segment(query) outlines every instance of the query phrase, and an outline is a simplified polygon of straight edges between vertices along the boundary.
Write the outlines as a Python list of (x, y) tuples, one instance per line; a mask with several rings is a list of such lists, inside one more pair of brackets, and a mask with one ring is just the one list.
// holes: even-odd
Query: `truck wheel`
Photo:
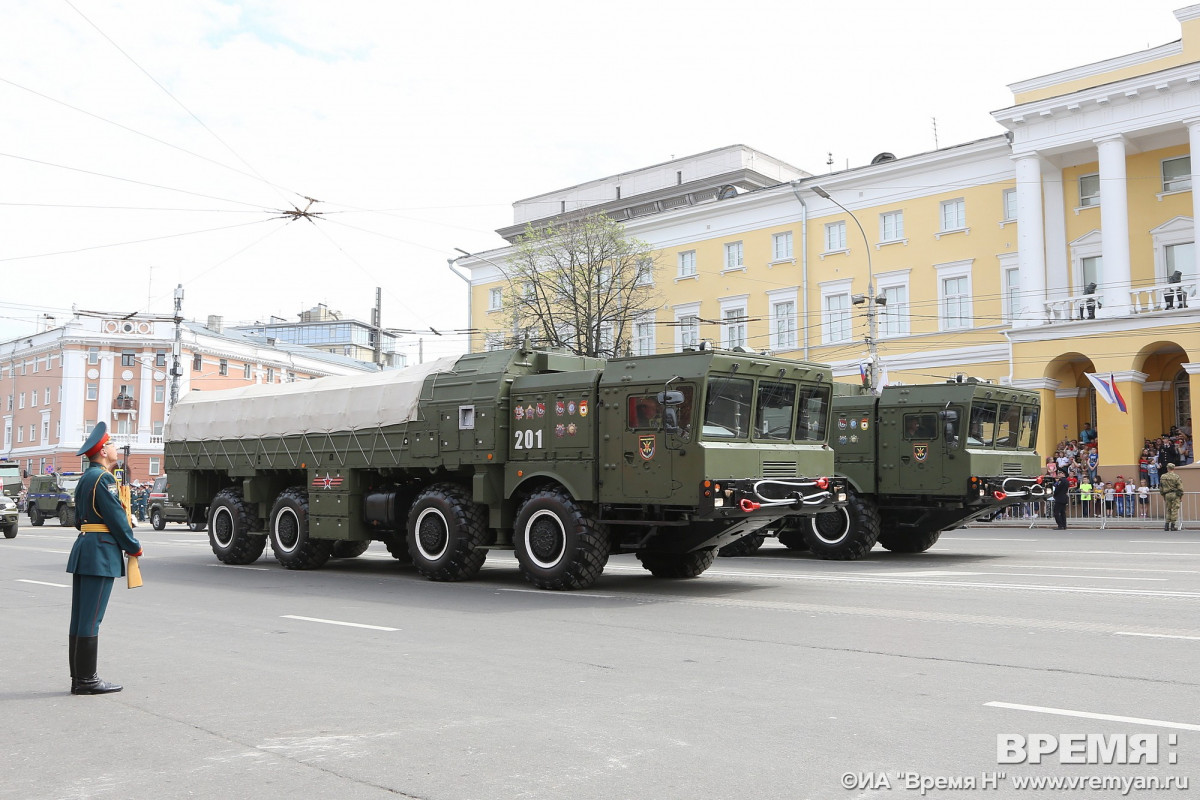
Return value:
[(57, 508), (59, 522), (62, 527), (74, 527), (75, 523), (75, 509), (64, 505)]
[(526, 580), (540, 589), (563, 590), (581, 589), (592, 585), (602, 572), (607, 561), (611, 545), (609, 532), (605, 526), (585, 514), (581, 506), (562, 490), (551, 489), (536, 492), (523, 503), (514, 524), (514, 545), (520, 568)]
[(657, 578), (684, 579), (698, 577), (711, 566), (716, 556), (716, 547), (681, 554), (673, 553), (640, 552), (636, 554), (643, 567)]
[(407, 545), (412, 562), (422, 576), (434, 581), (454, 581), (471, 579), (477, 575), (487, 555), (487, 550), (481, 547), (486, 544), (487, 531), (486, 514), (484, 507), (473, 502), (465, 489), (453, 484), (438, 484), (425, 489), (412, 504), (407, 521)]
[(150, 513), (150, 521), (154, 530), (161, 531), (165, 528), (166, 523), (160, 509), (156, 508)]
[(389, 535), (384, 539), (384, 543), (388, 551), (394, 559), (404, 564), (412, 564), (412, 557), (409, 552), (406, 537), (401, 535)]
[(717, 554), (723, 557), (739, 557), (752, 555), (760, 549), (766, 538), (765, 534), (759, 533), (752, 533), (720, 548)]
[(940, 531), (911, 530), (900, 532), (891, 531), (880, 535), (879, 544), (890, 551), (900, 553), (918, 553), (927, 551), (937, 542), (940, 536)]
[(4, 529), (3, 536), (7, 539), (11, 539), (16, 537), (18, 532), (18, 523), (14, 521), (12, 525)]
[(807, 551), (810, 549), (808, 544), (805, 539), (803, 531), (790, 527), (781, 530), (778, 535), (778, 542), (790, 550), (800, 552)]
[(29, 507), (29, 515), (30, 521), (33, 526), (42, 526), (44, 523), (44, 519), (40, 510), (40, 508), (35, 505)]
[(880, 515), (873, 502), (856, 494), (851, 488), (847, 487), (847, 505), (843, 508), (814, 516), (804, 533), (805, 542), (818, 558), (829, 560), (859, 560), (873, 548), (880, 534)]
[(331, 554), (331, 558), (354, 558), (360, 556), (369, 548), (371, 541), (367, 540), (361, 541), (339, 540), (334, 542)]
[(269, 531), (272, 551), (277, 561), (287, 569), (312, 569), (320, 567), (330, 558), (334, 541), (314, 539), (309, 536), (309, 512), (307, 491), (301, 488), (293, 487), (282, 491), (271, 509)]
[(212, 551), (223, 564), (242, 565), (256, 562), (265, 547), (266, 535), (251, 533), (255, 520), (255, 516), (244, 501), (241, 492), (233, 489), (225, 489), (218, 493), (213, 500), (209, 522), (209, 537)]

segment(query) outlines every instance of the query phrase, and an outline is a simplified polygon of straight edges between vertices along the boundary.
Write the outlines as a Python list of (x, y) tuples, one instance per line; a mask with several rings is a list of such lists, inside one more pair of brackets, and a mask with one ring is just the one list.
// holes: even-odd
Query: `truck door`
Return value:
[(939, 492), (944, 481), (945, 459), (939, 427), (938, 413), (935, 409), (907, 408), (900, 411), (899, 484), (901, 492)]
[[(621, 483), (624, 496), (633, 502), (671, 498), (673, 493), (672, 454), (667, 448), (668, 440), (678, 442), (667, 434), (668, 408), (658, 401), (658, 395), (664, 391), (662, 383), (651, 386), (625, 387), (618, 390), (619, 408), (613, 409), (620, 417), (613, 422), (618, 422), (621, 440)], [(690, 423), (691, 387), (685, 387), (687, 391), (683, 408), (688, 410), (689, 420), (677, 420), (680, 427)], [(671, 416), (680, 409), (670, 409)]]

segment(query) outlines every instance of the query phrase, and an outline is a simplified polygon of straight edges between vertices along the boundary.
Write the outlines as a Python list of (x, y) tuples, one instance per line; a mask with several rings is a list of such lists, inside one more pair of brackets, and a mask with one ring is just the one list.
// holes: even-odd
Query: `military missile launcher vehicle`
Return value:
[[(1041, 478), (1042, 460), (1035, 449), (1040, 407), (1037, 393), (970, 380), (938, 384), (885, 387), (877, 397), (866, 388), (836, 383), (830, 439), (836, 453), (836, 472), (847, 481), (848, 504), (842, 508), (808, 518), (789, 518), (769, 531), (791, 550), (810, 550), (819, 558), (849, 560), (861, 558), (878, 543), (890, 551), (908, 553), (924, 552), (934, 545), (942, 532), (991, 515), (1008, 505), (1046, 498), (1052, 487)], [(722, 548), (721, 555), (747, 555), (758, 549), (767, 534), (757, 533)]]
[(285, 568), (318, 568), (330, 558), (359, 555), (373, 539), (385, 542), (391, 554), (433, 581), (474, 578), (491, 549), (514, 549), (521, 571), (537, 588), (578, 589), (594, 583), (612, 554), (633, 553), (655, 577), (694, 578), (710, 566), (718, 548), (789, 516), (804, 518), (845, 505), (843, 484), (833, 478), (833, 451), (828, 447), (832, 377), (825, 366), (744, 353), (704, 350), (606, 361), (552, 352), (516, 349), (466, 355), (404, 370), (291, 384), (189, 393), (175, 406), (165, 437), (165, 467), (171, 478), (170, 497), (187, 509), (189, 522), (206, 521), (212, 551), (225, 564), (247, 564), (259, 558), (269, 537), (274, 556)]

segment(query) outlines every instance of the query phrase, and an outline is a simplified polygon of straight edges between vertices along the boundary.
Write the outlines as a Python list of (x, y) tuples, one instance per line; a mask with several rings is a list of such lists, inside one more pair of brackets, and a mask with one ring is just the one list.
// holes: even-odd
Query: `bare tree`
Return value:
[(508, 295), (506, 300), (514, 330), (519, 336), (527, 333), (535, 343), (562, 346), (579, 355), (612, 357), (628, 353), (636, 318), (653, 313), (659, 302), (651, 277), (657, 255), (647, 243), (625, 236), (623, 225), (605, 215), (597, 214), (540, 228), (529, 226), (516, 242), (515, 251), (507, 262)]

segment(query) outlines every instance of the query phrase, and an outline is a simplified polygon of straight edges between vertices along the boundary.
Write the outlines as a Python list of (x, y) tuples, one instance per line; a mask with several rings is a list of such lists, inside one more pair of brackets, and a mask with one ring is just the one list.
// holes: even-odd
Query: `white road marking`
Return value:
[(1104, 714), (1064, 709), (1017, 704), (995, 701), (984, 703), (985, 706), (1080, 718), (1119, 722), (1125, 722), (1134, 724), (1185, 730), (1200, 731), (1200, 725), (1187, 723)]
[[(1181, 555), (1190, 555), (1185, 553), (1173, 552), (1140, 552), (1120, 551), (1055, 550), (1051, 551), (1034, 551), (1041, 554), (1070, 554), (1074, 555), (1089, 554), (1123, 555), (1142, 556), (1172, 556), (1177, 557)], [(1189, 554), (1192, 555), (1200, 555), (1200, 554)]]
[(1175, 639), (1200, 641), (1200, 636), (1193, 636), (1147, 633), (1116, 631), (1113, 635), (1124, 636), (1132, 636), (1152, 638), (1156, 638)]
[(1158, 581), (1165, 582), (1170, 579), (1164, 578), (1138, 577), (1108, 576), (1059, 574), (1037, 573), (989, 572), (980, 574), (1004, 576), (1041, 577), (1076, 579), (1118, 580), (1123, 581)]
[(984, 538), (968, 537), (939, 537), (939, 542), (952, 541), (959, 541), (985, 543), (999, 541), (1030, 542), (1036, 542), (1041, 540), (1036, 539), (1022, 538), (1011, 538), (989, 537)]
[(70, 585), (55, 583), (25, 579), (16, 579), (17, 582), (48, 586), (62, 588), (70, 588)]
[(568, 598), (575, 597), (616, 599), (616, 595), (609, 595), (575, 592), (550, 592), (540, 589), (511, 588), (505, 587), (492, 587), (496, 591), (501, 592), (531, 593), (543, 596), (554, 596)]
[(282, 615), (282, 618), (342, 626), (374, 630), (392, 632), (399, 631), (399, 628), (388, 627), (317, 618), (293, 615)]
[(1032, 569), (1058, 569), (1062, 570), (1067, 569), (1080, 571), (1085, 570), (1094, 571), (1145, 572), (1179, 574), (1200, 574), (1200, 570), (1180, 570), (1145, 568), (1090, 567), (1070, 565), (1022, 565), (1021, 568)]
[(249, 570), (260, 571), (269, 571), (269, 568), (263, 567), (256, 567), (244, 565), (230, 565), (222, 563), (208, 563), (204, 566), (210, 567), (214, 567)]
[(1181, 541), (1163, 540), (1159, 541), (1153, 540), (1145, 540), (1139, 541), (1131, 540), (1127, 543), (1138, 544), (1162, 544), (1171, 545), (1175, 544), (1200, 545), (1200, 540), (1196, 541)]

